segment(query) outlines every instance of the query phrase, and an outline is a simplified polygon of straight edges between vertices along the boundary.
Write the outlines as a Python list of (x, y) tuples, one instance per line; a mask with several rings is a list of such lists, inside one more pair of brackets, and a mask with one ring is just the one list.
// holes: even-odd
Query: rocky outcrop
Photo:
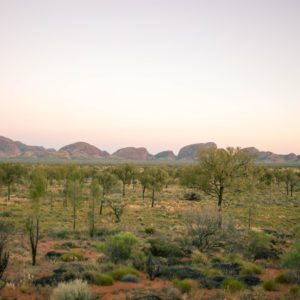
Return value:
[(127, 148), (123, 148), (116, 151), (113, 155), (113, 156), (126, 160), (137, 160), (141, 161), (148, 160), (148, 159), (150, 156), (146, 148), (140, 147), (142, 148), (128, 147)]
[(169, 150), (165, 151), (160, 152), (153, 156), (153, 159), (158, 160), (175, 160), (176, 158), (176, 157), (173, 151)]
[(64, 154), (62, 153), (67, 153), (70, 157), (71, 158), (95, 158), (104, 157), (104, 158), (109, 156), (109, 152), (103, 151), (94, 146), (84, 142), (77, 142), (63, 147), (57, 152), (60, 152), (62, 156)]
[(14, 141), (5, 137), (1, 136), (0, 137), (0, 157), (14, 157), (19, 155), (20, 153), (21, 155), (21, 151)]
[(211, 147), (217, 147), (217, 145), (215, 143), (211, 142), (207, 143), (200, 143), (188, 145), (180, 149), (179, 153), (178, 154), (178, 159), (192, 160), (196, 159), (198, 153), (200, 149)]

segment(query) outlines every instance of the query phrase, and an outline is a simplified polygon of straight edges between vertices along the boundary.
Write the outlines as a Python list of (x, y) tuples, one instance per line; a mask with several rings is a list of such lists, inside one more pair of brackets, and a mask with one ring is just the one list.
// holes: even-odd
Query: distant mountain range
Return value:
[[(154, 155), (150, 154), (147, 149), (143, 147), (139, 148), (131, 147), (122, 148), (111, 154), (85, 142), (78, 142), (65, 146), (58, 150), (52, 149), (47, 149), (41, 146), (30, 146), (18, 141), (14, 141), (6, 137), (0, 136), (0, 160), (37, 161), (68, 161), (72, 160), (89, 161), (158, 161), (173, 162), (171, 161), (191, 162), (195, 160), (199, 149), (206, 147), (217, 146), (214, 142), (193, 144), (182, 147), (176, 156), (173, 151), (169, 150), (160, 152)], [(277, 164), (300, 164), (300, 156), (293, 153), (285, 155), (277, 154), (270, 152), (260, 151), (254, 147), (244, 148), (244, 150), (256, 156), (256, 161), (260, 163)]]

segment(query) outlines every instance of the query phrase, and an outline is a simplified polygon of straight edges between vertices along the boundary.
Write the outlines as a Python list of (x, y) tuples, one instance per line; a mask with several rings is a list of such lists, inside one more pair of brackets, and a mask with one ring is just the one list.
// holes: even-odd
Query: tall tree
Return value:
[(67, 188), (68, 197), (69, 197), (72, 206), (73, 226), (73, 230), (75, 230), (76, 229), (77, 213), (78, 208), (81, 204), (82, 199), (83, 179), (79, 170), (80, 169), (75, 169), (70, 173), (69, 174), (67, 180), (68, 181)]
[(157, 192), (161, 191), (164, 186), (165, 186), (168, 176), (167, 172), (162, 168), (158, 167), (154, 166), (156, 167), (149, 167), (144, 170), (144, 178), (146, 178), (147, 182), (147, 188), (149, 188), (150, 189), (152, 193), (151, 198), (151, 207), (154, 207), (155, 202), (156, 198), (156, 192)]
[(96, 201), (100, 198), (100, 188), (98, 180), (95, 178), (93, 178), (90, 188), (91, 192), (91, 202), (89, 214), (89, 231), (90, 235), (93, 239), (94, 236), (95, 230), (95, 205)]
[(253, 166), (254, 158), (246, 152), (238, 148), (219, 149), (215, 147), (201, 149), (198, 156), (199, 166), (197, 179), (199, 180), (199, 187), (202, 191), (216, 199), (219, 213), (219, 226), (222, 227), (222, 207), (224, 200), (224, 195), (230, 192), (231, 188), (235, 187), (238, 181), (240, 184), (240, 179), (247, 176), (249, 171)]
[(119, 166), (114, 169), (114, 173), (121, 182), (122, 182), (123, 186), (123, 196), (125, 196), (125, 189), (126, 185), (130, 185), (136, 176), (137, 173), (136, 166), (132, 164), (125, 164)]
[(22, 166), (18, 164), (8, 163), (2, 163), (0, 166), (1, 170), (0, 174), (2, 178), (1, 179), (2, 183), (7, 186), (7, 201), (9, 201), (11, 196), (11, 191), (13, 183), (15, 183), (23, 174), (25, 170)]
[(100, 206), (99, 213), (101, 216), (103, 209), (103, 203), (104, 205), (106, 195), (107, 195), (115, 188), (118, 183), (118, 180), (115, 175), (108, 170), (104, 170), (104, 171), (98, 173), (97, 176), (100, 187), (101, 185), (102, 191), (102, 196), (100, 199)]
[(39, 218), (40, 202), (45, 196), (47, 192), (47, 177), (45, 172), (40, 168), (36, 168), (33, 173), (29, 190), (31, 202), (31, 214), (27, 221), (26, 228), (29, 234), (30, 247), (31, 249), (32, 263), (33, 267), (36, 263), (36, 259), (38, 246), (40, 235), (40, 225)]

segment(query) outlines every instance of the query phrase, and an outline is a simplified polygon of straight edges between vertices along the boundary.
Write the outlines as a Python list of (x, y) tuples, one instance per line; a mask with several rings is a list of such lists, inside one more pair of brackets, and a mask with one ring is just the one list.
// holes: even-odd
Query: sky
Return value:
[(300, 153), (300, 0), (85, 0), (0, 0), (0, 135), (29, 144), (57, 148), (78, 141), (84, 141), (111, 152), (126, 146), (145, 146), (152, 154), (169, 148), (176, 152), (184, 145), (200, 142), (214, 141), (220, 146), (253, 146), (278, 153)]

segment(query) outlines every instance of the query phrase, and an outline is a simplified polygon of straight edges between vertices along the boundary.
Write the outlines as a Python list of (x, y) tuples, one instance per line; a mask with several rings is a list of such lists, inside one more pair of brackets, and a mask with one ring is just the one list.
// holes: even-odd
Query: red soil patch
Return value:
[[(290, 285), (284, 284), (277, 284), (278, 290), (276, 291), (265, 291), (266, 295), (273, 299), (281, 298), (287, 294), (289, 290)], [(281, 271), (281, 270), (274, 268), (267, 268), (263, 274), (259, 276), (262, 281), (270, 280), (274, 280)]]
[[(119, 299), (121, 300), (126, 299), (126, 295), (130, 290), (139, 289), (150, 290), (148, 289), (155, 290), (160, 290), (164, 288), (169, 288), (173, 286), (173, 284), (169, 281), (165, 281), (157, 279), (153, 281), (148, 280), (144, 280), (139, 283), (121, 282), (117, 282), (115, 283), (111, 286), (103, 286), (89, 285), (90, 291), (96, 294), (98, 293), (104, 296), (100, 299), (103, 300), (110, 300)], [(140, 278), (145, 278), (146, 276), (144, 275)]]
[(23, 293), (18, 289), (7, 286), (1, 291), (1, 295), (4, 299), (11, 300), (16, 300), (14, 299), (23, 300), (33, 300), (37, 299), (36, 296), (36, 294), (32, 291), (30, 291), (30, 290), (25, 293)]

